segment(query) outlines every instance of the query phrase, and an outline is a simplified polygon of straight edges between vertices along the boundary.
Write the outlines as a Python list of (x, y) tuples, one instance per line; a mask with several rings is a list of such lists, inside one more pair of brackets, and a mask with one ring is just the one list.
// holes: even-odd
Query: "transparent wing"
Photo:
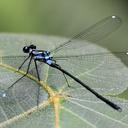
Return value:
[[(59, 64), (62, 68), (66, 70), (84, 82), (84, 83), (93, 88), (102, 94), (118, 94), (120, 93), (127, 88), (128, 74), (128, 67), (127, 69), (128, 61), (128, 56), (125, 52), (109, 53), (92, 54), (77, 56), (60, 57), (54, 58), (57, 60), (57, 64)], [(62, 77), (62, 73), (56, 70), (51, 68), (49, 72), (49, 77), (48, 82), (54, 87), (60, 88), (63, 86), (67, 86), (66, 82), (63, 76)], [(68, 77), (69, 81), (69, 84), (74, 87), (77, 85), (76, 87), (82, 87), (77, 83), (73, 81), (73, 80)], [(57, 85), (56, 83), (57, 80)]]
[[(124, 53), (119, 52), (115, 53), (112, 53), (106, 49), (100, 47), (100, 46), (90, 43), (88, 42), (95, 42), (99, 41), (103, 39), (113, 32), (118, 29), (122, 22), (120, 17), (116, 16), (109, 16), (100, 21), (88, 28), (84, 30), (69, 40), (58, 45), (55, 49), (51, 51), (53, 54), (54, 58), (60, 66), (85, 82), (88, 86), (102, 90), (101, 93), (105, 92), (110, 93), (116, 94), (120, 92), (124, 89), (126, 89), (127, 76), (127, 66), (124, 64), (127, 64), (127, 55)], [(49, 80), (48, 80), (53, 86), (53, 81), (55, 82), (54, 83), (58, 82), (60, 87), (62, 87), (62, 85), (66, 85), (65, 80), (60, 75), (61, 73), (53, 69), (52, 68), (50, 72), (49, 70)], [(72, 85), (78, 84), (73, 82), (72, 81), (69, 77), (71, 84)], [(58, 86), (57, 84), (54, 84), (54, 86)]]
[(83, 51), (82, 52), (81, 48), (84, 48), (88, 45), (86, 44), (85, 43), (81, 41), (81, 42), (77, 40), (85, 40), (91, 42), (96, 42), (101, 40), (102, 39), (103, 39), (114, 31), (120, 26), (122, 22), (120, 17), (116, 16), (110, 16), (108, 17), (107, 17), (100, 21), (88, 28), (84, 30), (78, 34), (74, 36), (74, 37), (67, 41), (62, 43), (55, 48), (55, 49), (50, 52), (53, 52), (54, 54), (54, 56), (58, 56), (63, 53), (61, 52), (68, 54), (69, 50), (72, 51), (72, 50), (76, 51), (72, 54), (79, 54), (77, 53), (81, 50), (81, 55)]

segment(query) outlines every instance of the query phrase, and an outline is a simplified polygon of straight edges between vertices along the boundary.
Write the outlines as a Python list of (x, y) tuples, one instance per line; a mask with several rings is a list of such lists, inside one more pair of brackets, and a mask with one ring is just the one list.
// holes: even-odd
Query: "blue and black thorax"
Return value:
[(36, 50), (32, 50), (32, 52), (31, 52), (33, 56), (34, 59), (40, 61), (42, 61), (50, 65), (53, 63), (52, 57), (53, 58), (52, 56), (51, 56), (49, 51), (42, 51)]

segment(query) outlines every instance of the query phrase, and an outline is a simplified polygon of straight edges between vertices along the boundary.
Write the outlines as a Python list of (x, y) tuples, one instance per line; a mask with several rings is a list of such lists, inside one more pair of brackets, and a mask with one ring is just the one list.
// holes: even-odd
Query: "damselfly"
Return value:
[[(98, 98), (104, 102), (108, 105), (117, 110), (120, 111), (122, 110), (119, 106), (107, 99), (88, 86), (85, 81), (83, 83), (75, 74), (71, 73), (72, 71), (73, 66), (66, 65), (66, 63), (74, 64), (77, 67), (79, 67), (79, 73), (85, 70), (87, 70), (84, 66), (88, 66), (87, 69), (92, 68), (91, 66), (97, 65), (98, 66), (95, 61), (100, 61), (104, 60), (104, 56), (108, 60), (110, 56), (111, 58), (112, 53), (102, 53), (102, 51), (100, 51), (96, 54), (97, 53), (88, 54), (88, 51), (85, 51), (84, 47), (88, 47), (87, 43), (84, 43), (84, 41), (78, 41), (81, 40), (85, 40), (93, 42), (99, 41), (107, 36), (112, 32), (116, 30), (122, 24), (121, 19), (117, 16), (109, 16), (100, 21), (76, 35), (72, 38), (56, 47), (56, 48), (49, 51), (45, 50), (38, 50), (35, 45), (28, 45), (23, 47), (23, 52), (28, 54), (27, 58), (23, 57), (15, 57), (15, 59), (10, 57), (3, 57), (2, 60), (3, 61), (8, 64), (13, 66), (17, 65), (15, 62), (23, 61), (21, 65), (20, 64), (18, 70), (19, 70), (24, 67), (24, 65), (28, 62), (26, 73), (21, 77), (4, 90), (0, 91), (0, 95), (3, 101), (8, 96), (8, 92), (29, 73), (33, 70), (30, 71), (30, 65), (32, 65), (32, 60), (34, 60), (34, 63), (33, 68), (34, 68), (36, 72), (32, 73), (37, 76), (39, 82), (41, 80), (40, 75), (40, 69), (38, 69), (42, 66), (36, 63), (41, 61), (41, 64), (44, 63), (50, 67), (54, 68), (62, 72), (66, 81), (68, 86), (70, 87), (70, 83), (68, 81), (67, 76), (81, 85), (86, 89), (92, 93)], [(125, 56), (126, 54), (122, 52), (118, 52), (114, 54)], [(38, 99), (39, 97), (39, 89), (37, 89), (37, 106), (39, 103)], [(107, 66), (106, 62), (108, 61), (103, 61), (102, 66)], [(119, 63), (116, 60), (112, 62), (115, 65)], [(85, 63), (89, 61), (89, 63), (87, 64)], [(34, 93), (30, 91), (29, 93)], [(52, 55), (54, 56), (52, 58), (51, 54)], [(25, 90), (25, 86), (24, 84), (24, 88)], [(109, 68), (107, 67), (107, 68), (105, 70)], [(23, 97), (24, 93), (22, 96)]]

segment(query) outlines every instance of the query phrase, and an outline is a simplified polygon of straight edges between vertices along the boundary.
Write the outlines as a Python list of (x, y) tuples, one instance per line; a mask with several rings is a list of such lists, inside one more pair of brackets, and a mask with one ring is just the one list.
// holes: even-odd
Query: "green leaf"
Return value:
[[(108, 128), (112, 127), (121, 128), (128, 128), (128, 115), (127, 117), (128, 109), (128, 101), (125, 99), (126, 95), (120, 98), (115, 96), (123, 92), (127, 89), (128, 74), (128, 70), (127, 66), (122, 62), (127, 61), (127, 55), (123, 53), (116, 54), (112, 53), (106, 49), (92, 43), (84, 41), (77, 41), (76, 47), (68, 49), (67, 47), (56, 53), (52, 53), (56, 60), (59, 65), (63, 68), (77, 77), (89, 86), (105, 97), (112, 101), (121, 107), (123, 110), (122, 112), (118, 112), (114, 110), (98, 99), (84, 88), (80, 85), (67, 76), (68, 81), (71, 87), (68, 88), (66, 81), (62, 73), (44, 64), (38, 64), (40, 76), (42, 81), (40, 83), (38, 80), (35, 73), (34, 65), (32, 64), (30, 73), (23, 79), (10, 89), (8, 91), (7, 89), (10, 85), (20, 77), (25, 74), (27, 64), (18, 72), (17, 69), (24, 59), (25, 54), (22, 51), (22, 49), (25, 45), (34, 44), (36, 45), (38, 49), (48, 50), (50, 51), (54, 49), (66, 40), (61, 38), (49, 36), (26, 35), (4, 34), (0, 34), (0, 96), (6, 89), (8, 97), (0, 97), (0, 127), (11, 128), (24, 128), (28, 127), (33, 128), (79, 128), (77, 127), (86, 128)], [(40, 100), (39, 105), (37, 110), (37, 92), (40, 86)]]

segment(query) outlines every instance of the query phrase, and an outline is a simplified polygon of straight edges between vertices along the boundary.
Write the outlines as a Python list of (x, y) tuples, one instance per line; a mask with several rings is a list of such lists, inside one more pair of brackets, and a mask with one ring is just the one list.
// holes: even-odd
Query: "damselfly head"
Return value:
[(23, 47), (23, 52), (25, 53), (29, 53), (31, 49), (32, 50), (37, 48), (36, 47), (35, 45), (31, 45)]
[(23, 52), (25, 53), (29, 53), (29, 48), (30, 47), (26, 46), (24, 47), (23, 48)]

